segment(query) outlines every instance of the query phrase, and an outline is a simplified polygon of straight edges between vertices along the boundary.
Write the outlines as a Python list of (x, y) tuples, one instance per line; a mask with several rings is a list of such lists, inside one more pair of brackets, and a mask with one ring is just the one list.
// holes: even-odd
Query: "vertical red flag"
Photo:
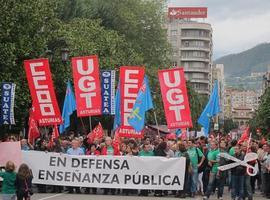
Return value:
[(119, 132), (117, 130), (114, 135), (114, 137), (112, 143), (113, 147), (116, 149), (118, 150), (116, 151), (120, 151), (120, 145), (121, 141), (119, 136)]
[(26, 74), (31, 95), (33, 103), (33, 106), (35, 109), (34, 115), (40, 126), (46, 126), (56, 124), (62, 124), (62, 119), (58, 105), (51, 76), (48, 59), (34, 59), (32, 60), (28, 60), (24, 61), (24, 66)]
[(248, 141), (249, 137), (250, 128), (248, 126), (244, 131), (242, 135), (241, 136), (241, 137), (238, 142), (238, 144), (240, 144), (246, 141)]
[(34, 117), (34, 108), (32, 107), (29, 112), (29, 119), (28, 123), (29, 127), (28, 134), (28, 141), (30, 144), (34, 144), (34, 142), (39, 136), (40, 138), (40, 133), (38, 127), (37, 122)]
[(52, 139), (52, 142), (55, 138), (56, 140), (59, 136), (59, 133), (57, 125), (54, 125), (51, 139)]
[(91, 56), (83, 57), (76, 57), (72, 58), (72, 63), (74, 82), (75, 92), (77, 107), (77, 115), (80, 117), (84, 116), (88, 116), (101, 115), (102, 111), (101, 102), (102, 102), (101, 97), (101, 91), (99, 74), (99, 70), (98, 57), (95, 55)]
[(185, 82), (184, 72), (183, 68), (172, 68), (174, 69), (160, 70), (158, 71), (159, 81), (160, 83), (163, 102), (167, 123), (168, 129), (187, 128), (192, 127), (192, 122), (189, 104), (186, 86), (186, 80)]
[(134, 66), (122, 66), (120, 69), (120, 96), (120, 107), (121, 121), (121, 125), (118, 131), (119, 131), (119, 136), (122, 137), (131, 137), (138, 138), (143, 137), (143, 136), (142, 132), (136, 132), (132, 126), (128, 123), (128, 117), (129, 117), (134, 105), (140, 88), (143, 82), (145, 70), (144, 67)]
[(87, 136), (88, 140), (86, 141), (89, 143), (93, 143), (95, 139), (98, 139), (99, 140), (103, 138), (104, 134), (102, 126), (100, 122), (99, 123), (95, 128), (94, 128), (92, 132), (90, 132)]

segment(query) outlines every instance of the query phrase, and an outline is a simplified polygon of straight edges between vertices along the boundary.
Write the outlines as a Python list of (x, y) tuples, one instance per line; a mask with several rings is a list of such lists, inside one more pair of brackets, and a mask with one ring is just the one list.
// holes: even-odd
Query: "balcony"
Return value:
[(180, 50), (193, 51), (195, 50), (200, 51), (210, 52), (210, 47), (204, 46), (205, 47), (197, 46), (184, 46), (184, 45), (180, 47)]
[(206, 57), (202, 57), (188, 56), (181, 56), (181, 61), (198, 61), (205, 62), (209, 63), (210, 61), (210, 59)]
[(211, 82), (207, 79), (200, 79), (192, 78), (188, 80), (192, 83), (203, 83), (208, 84)]
[(189, 34), (182, 34), (181, 37), (181, 39), (186, 40), (198, 40), (211, 41), (211, 37), (206, 35)]
[(208, 95), (211, 93), (207, 90), (197, 89), (195, 89), (197, 93), (204, 95)]
[(210, 73), (210, 69), (195, 68), (188, 67), (184, 67), (184, 72), (193, 72), (206, 73)]

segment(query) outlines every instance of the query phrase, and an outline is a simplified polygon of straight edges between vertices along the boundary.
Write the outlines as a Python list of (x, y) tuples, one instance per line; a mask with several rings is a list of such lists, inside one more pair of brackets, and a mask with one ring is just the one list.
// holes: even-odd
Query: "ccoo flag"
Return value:
[(66, 95), (65, 96), (64, 104), (62, 112), (62, 117), (64, 121), (64, 123), (60, 125), (59, 130), (60, 133), (62, 133), (64, 132), (66, 128), (70, 126), (70, 116), (76, 109), (76, 103), (73, 91), (72, 90), (71, 84), (69, 80), (67, 83)]
[(201, 115), (198, 120), (199, 124), (203, 126), (204, 128), (205, 133), (207, 136), (209, 132), (210, 118), (211, 117), (215, 116), (215, 115), (220, 112), (219, 100), (218, 87), (218, 83), (216, 79), (215, 82), (213, 90), (209, 100), (205, 108), (201, 114)]
[(144, 128), (145, 116), (145, 112), (153, 108), (153, 104), (151, 94), (147, 77), (145, 75), (143, 83), (139, 90), (137, 98), (132, 111), (128, 119), (128, 123), (138, 132), (142, 130)]

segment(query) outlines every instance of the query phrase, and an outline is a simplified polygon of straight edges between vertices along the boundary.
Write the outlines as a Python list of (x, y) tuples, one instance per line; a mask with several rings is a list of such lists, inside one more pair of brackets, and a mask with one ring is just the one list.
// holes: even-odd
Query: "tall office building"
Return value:
[(195, 18), (207, 18), (207, 8), (175, 8), (171, 7), (173, 8), (169, 8), (167, 28), (168, 34), (168, 38), (173, 50), (171, 60), (173, 66), (180, 66), (184, 67), (186, 79), (191, 82), (193, 88), (200, 94), (209, 95), (211, 90), (211, 82), (212, 52), (212, 29), (210, 24), (196, 21), (192, 20)]

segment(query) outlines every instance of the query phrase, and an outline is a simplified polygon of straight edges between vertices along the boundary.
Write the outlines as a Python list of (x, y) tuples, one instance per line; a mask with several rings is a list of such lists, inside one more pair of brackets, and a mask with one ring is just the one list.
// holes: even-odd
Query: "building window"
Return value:
[(172, 67), (176, 67), (177, 65), (177, 61), (173, 61), (175, 62), (172, 62)]
[(171, 30), (171, 36), (173, 36), (177, 35), (177, 30)]

